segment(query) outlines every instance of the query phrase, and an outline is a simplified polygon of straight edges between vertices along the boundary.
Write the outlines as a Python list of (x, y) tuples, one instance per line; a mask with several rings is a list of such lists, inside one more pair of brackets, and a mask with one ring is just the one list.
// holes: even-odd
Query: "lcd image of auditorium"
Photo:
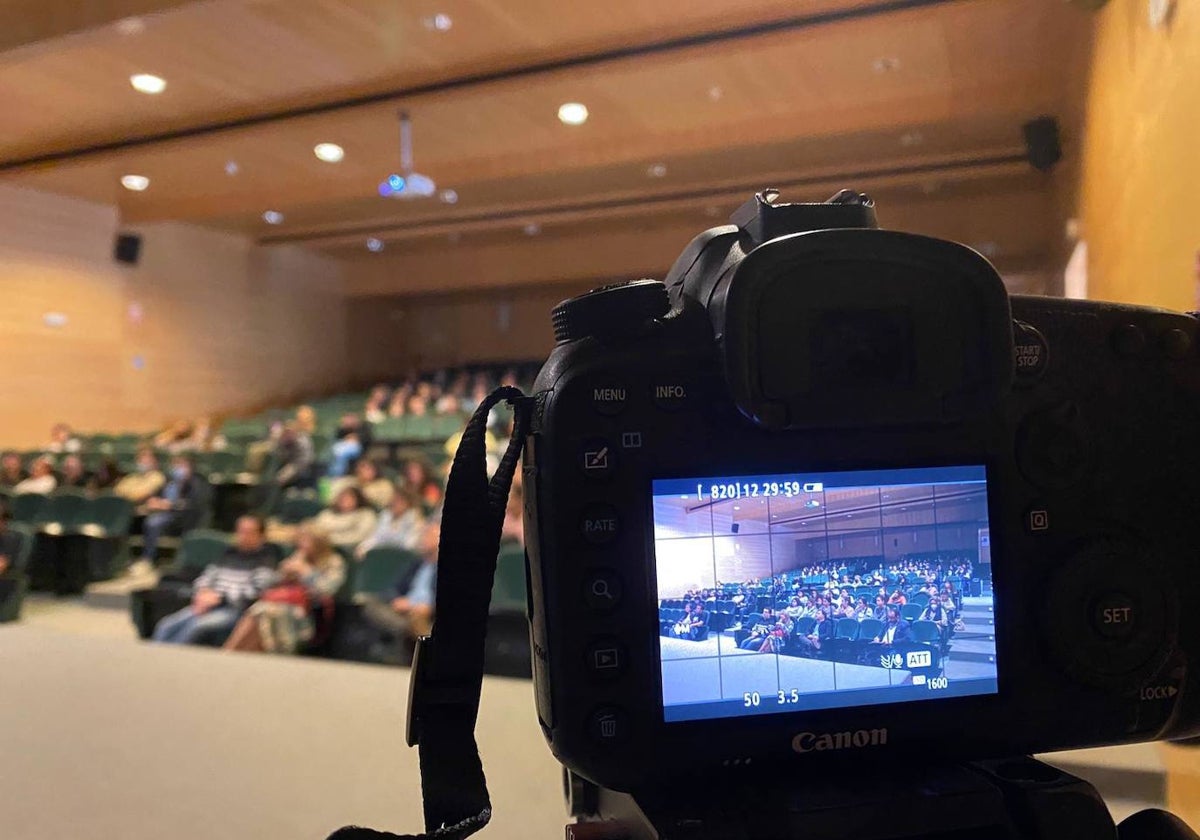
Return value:
[[(589, 787), (602, 773), (630, 767), (652, 780), (607, 779), (613, 791), (673, 785), (709, 808), (743, 784), (762, 794), (825, 761), (791, 739), (849, 749), (847, 766), (908, 785), (928, 743), (967, 751), (1014, 734), (979, 722), (1014, 710), (1035, 676), (1058, 744), (1096, 744), (1089, 709), (1151, 737), (1195, 703), (1173, 655), (1190, 652), (1187, 565), (1200, 539), (1146, 524), (1200, 494), (1190, 485), (1200, 358), (1197, 198), (1200, 193), (1200, 0), (7, 0), (0, 18), (0, 840), (319, 840), (348, 825), (401, 837), (485, 818), (424, 808), (422, 770), (468, 767), (468, 756), (411, 748), (408, 699), (419, 674), (465, 686), (436, 696), (471, 710), (491, 807), (482, 840), (644, 836), (588, 809), (618, 801)], [(1045, 757), (1097, 788), (1114, 816), (1163, 806), (1200, 828), (1200, 751), (1146, 742)], [(1091, 593), (1073, 553), (1101, 528), (1149, 543), (1122, 571), (1148, 589), (1158, 566), (1178, 590), (1178, 616), (1133, 591)], [(455, 503), (450, 480), (463, 440), (465, 486), (491, 487), (487, 509)], [(1078, 676), (1082, 667), (1120, 667), (1145, 653), (1127, 686)], [(440, 786), (460, 803), (484, 801), (464, 771)], [(772, 755), (743, 751), (743, 735), (774, 739)], [(1147, 432), (1136, 419), (1167, 425), (1183, 417), (1177, 437)], [(508, 401), (519, 391), (533, 432), (527, 435)], [(945, 733), (904, 730), (925, 718), (945, 721)], [(1146, 315), (1104, 301), (1183, 313)], [(847, 447), (843, 426), (874, 447)], [(1126, 489), (1124, 467), (1149, 490)]]
[[(675, 720), (930, 699), (940, 696), (995, 692), (997, 675), (986, 480), (983, 468), (831, 474), (823, 481), (790, 482), (783, 478), (656, 482), (654, 507), (663, 697), (667, 720)], [(670, 490), (690, 487), (713, 488), (716, 495), (672, 494)], [(905, 481), (864, 486), (864, 480)], [(728, 486), (745, 494), (729, 498)], [(794, 486), (802, 492), (773, 492)]]

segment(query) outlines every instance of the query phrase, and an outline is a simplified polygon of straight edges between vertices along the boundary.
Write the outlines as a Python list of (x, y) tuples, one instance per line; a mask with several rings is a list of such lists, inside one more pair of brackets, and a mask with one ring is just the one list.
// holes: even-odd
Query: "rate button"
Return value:
[(614, 506), (606, 504), (595, 504), (585, 508), (580, 520), (580, 533), (586, 543), (593, 545), (605, 545), (612, 542), (618, 536), (620, 524), (618, 512)]

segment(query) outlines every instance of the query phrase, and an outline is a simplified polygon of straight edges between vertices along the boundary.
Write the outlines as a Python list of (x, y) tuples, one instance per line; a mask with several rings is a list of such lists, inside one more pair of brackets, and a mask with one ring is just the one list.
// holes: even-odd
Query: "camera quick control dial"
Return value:
[(590, 336), (603, 339), (628, 334), (649, 320), (661, 317), (670, 311), (670, 303), (666, 287), (659, 281), (645, 279), (602, 287), (560, 303), (552, 312), (556, 341), (564, 343)]

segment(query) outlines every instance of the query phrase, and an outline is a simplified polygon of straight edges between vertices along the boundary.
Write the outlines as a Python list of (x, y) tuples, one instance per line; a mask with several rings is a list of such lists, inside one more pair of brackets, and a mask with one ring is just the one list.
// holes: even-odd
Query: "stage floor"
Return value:
[[(99, 840), (321, 840), (335, 827), (354, 822), (399, 833), (421, 828), (417, 755), (403, 744), (403, 723), (408, 687), (408, 669), (315, 660), (227, 654), (205, 649), (158, 647), (137, 641), (125, 611), (90, 608), (79, 601), (34, 597), (20, 623), (0, 625), (0, 783), (4, 805), (0, 833), (6, 840), (53, 840), (75, 836)], [(562, 838), (564, 821), (559, 767), (545, 746), (536, 722), (529, 681), (487, 678), (478, 733), (496, 815), (483, 840), (530, 840)], [(1056, 754), (1048, 759), (1096, 783), (1116, 816), (1164, 801), (1166, 780), (1159, 748), (1147, 745)]]

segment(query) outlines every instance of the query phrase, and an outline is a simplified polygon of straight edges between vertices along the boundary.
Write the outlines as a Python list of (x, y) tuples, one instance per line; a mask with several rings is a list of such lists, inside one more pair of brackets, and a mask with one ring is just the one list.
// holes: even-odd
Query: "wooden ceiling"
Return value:
[[(1042, 114), (1061, 118), (1068, 157), (1074, 153), (1092, 22), (1085, 12), (1048, 0), (805, 0), (671, 0), (565, 4), (542, 0), (210, 0), (179, 5), (138, 19), (22, 46), (0, 56), (0, 180), (118, 205), (127, 224), (179, 219), (245, 233), (265, 243), (302, 243), (346, 259), (352, 292), (371, 295), (653, 273), (667, 267), (692, 233), (721, 220), (753, 190), (772, 184), (809, 201), (847, 185), (877, 192), (886, 225), (988, 244), (1002, 268), (1016, 273), (1047, 267), (1063, 230), (1053, 194), (1063, 185), (1023, 163), (1022, 122)], [(403, 107), (414, 119), (416, 169), (457, 193), (458, 202), (381, 199), (376, 184), (399, 165), (397, 112)], [(169, 85), (159, 97), (135, 93), (127, 79), (139, 71), (161, 75)], [(586, 103), (591, 119), (576, 128), (559, 123), (556, 108), (567, 100)], [(322, 163), (311, 149), (326, 140), (346, 148), (341, 164)], [(121, 189), (119, 176), (133, 173), (152, 179), (142, 194)], [(268, 208), (285, 214), (284, 224), (270, 227), (261, 217)], [(382, 254), (365, 251), (368, 236), (385, 242)], [(448, 30), (433, 25), (437, 15), (449, 16)]]

